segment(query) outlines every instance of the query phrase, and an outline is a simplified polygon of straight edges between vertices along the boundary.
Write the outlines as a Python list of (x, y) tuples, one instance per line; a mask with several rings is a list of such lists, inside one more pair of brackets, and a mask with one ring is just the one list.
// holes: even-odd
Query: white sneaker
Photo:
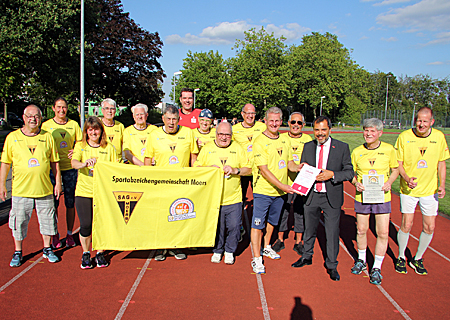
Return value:
[(263, 250), (263, 256), (270, 257), (268, 258), (275, 259), (279, 259), (282, 257), (279, 254), (274, 251), (270, 245), (267, 245)]
[(225, 252), (225, 258), (224, 260), (225, 264), (231, 265), (234, 264), (234, 258), (233, 253)]
[(222, 255), (219, 253), (214, 253), (211, 258), (211, 262), (214, 263), (220, 263)]
[(254, 273), (257, 274), (265, 274), (265, 268), (262, 261), (262, 257), (253, 258), (253, 259), (251, 263), (253, 270)]

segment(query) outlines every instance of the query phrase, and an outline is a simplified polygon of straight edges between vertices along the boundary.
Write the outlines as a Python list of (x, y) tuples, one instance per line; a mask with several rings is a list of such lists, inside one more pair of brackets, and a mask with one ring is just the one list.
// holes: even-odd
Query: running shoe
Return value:
[(20, 251), (15, 251), (13, 255), (12, 259), (10, 263), (10, 267), (19, 267), (22, 263), (22, 252)]
[(302, 243), (297, 243), (299, 244), (295, 244), (293, 248), (293, 249), (298, 255), (302, 256), (304, 248)]
[(351, 273), (357, 275), (361, 274), (362, 272), (363, 271), (367, 269), (366, 263), (363, 260), (359, 259), (354, 263), (354, 265), (351, 269)]
[(59, 233), (56, 233), (58, 234), (52, 236), (52, 247), (55, 249), (61, 248), (62, 245), (59, 238)]
[(406, 262), (404, 258), (399, 257), (396, 262), (395, 267), (395, 271), (402, 274), (407, 274)]
[(426, 269), (424, 268), (423, 263), (423, 259), (416, 260), (414, 259), (411, 261), (409, 261), (409, 266), (414, 269), (417, 274), (422, 275), (426, 275), (428, 274)]
[(241, 224), (240, 233), (240, 237), (239, 242), (242, 242), (243, 240), (243, 238), (246, 232), (243, 226)]
[(252, 262), (251, 263), (253, 270), (254, 273), (257, 274), (265, 274), (265, 266), (264, 266), (262, 261), (262, 257), (257, 257), (259, 258), (253, 258)]
[(97, 266), (97, 267), (102, 268), (107, 267), (109, 264), (106, 259), (103, 252), (98, 252), (96, 255), (95, 259)]
[(156, 261), (164, 261), (166, 259), (165, 255), (167, 251), (168, 250), (158, 249), (155, 254), (154, 259)]
[(214, 263), (220, 263), (222, 255), (219, 253), (214, 253), (211, 258), (211, 262)]
[(60, 261), (60, 260), (55, 254), (50, 247), (48, 248), (44, 248), (43, 250), (43, 254), (44, 258), (47, 258), (50, 263), (55, 263)]
[(273, 250), (271, 246), (269, 245), (270, 246), (266, 246), (263, 250), (263, 256), (269, 257), (270, 258), (276, 260), (281, 258), (281, 256)]
[(279, 252), (284, 249), (285, 249), (285, 247), (284, 242), (278, 239), (276, 239), (276, 240), (272, 246), (272, 248), (275, 252)]
[(186, 254), (185, 254), (179, 249), (172, 249), (168, 251), (169, 254), (173, 256), (178, 260), (183, 260), (187, 258)]
[(76, 244), (73, 238), (73, 235), (71, 235), (67, 234), (66, 237), (66, 246), (67, 248), (71, 247), (75, 247), (76, 245)]
[(381, 270), (377, 268), (373, 268), (370, 274), (370, 283), (376, 285), (380, 285), (381, 283), (382, 278), (383, 278), (381, 274)]
[(234, 264), (235, 260), (234, 259), (233, 253), (227, 252), (225, 252), (225, 254), (224, 263), (230, 265)]
[(90, 257), (90, 252), (84, 252), (82, 256), (82, 261), (81, 266), (80, 264), (81, 269), (91, 269), (95, 266), (92, 265), (91, 255)]

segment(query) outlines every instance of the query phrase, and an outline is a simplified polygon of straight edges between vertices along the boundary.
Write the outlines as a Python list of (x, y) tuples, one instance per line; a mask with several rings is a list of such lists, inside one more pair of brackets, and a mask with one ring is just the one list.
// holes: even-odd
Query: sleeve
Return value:
[(124, 130), (123, 135), (123, 143), (122, 147), (123, 151), (131, 151), (130, 148), (130, 135), (127, 127), (127, 129)]
[(354, 149), (353, 152), (351, 154), (351, 161), (353, 168), (356, 173), (357, 170), (356, 157), (356, 153)]
[(82, 143), (77, 143), (74, 148), (74, 150), (73, 154), (72, 159), (77, 160), (81, 162), (82, 162), (81, 144)]
[(397, 168), (399, 165), (397, 159), (397, 151), (392, 147), (390, 155), (390, 168)]
[(292, 161), (294, 160), (293, 158), (293, 154), (291, 146), (291, 141), (290, 139), (286, 137), (285, 139), (287, 147), (288, 147), (288, 161)]
[(1, 157), (1, 162), (7, 163), (10, 164), (12, 163), (13, 153), (12, 151), (11, 140), (12, 139), (10, 134), (6, 137), (5, 141), (2, 154)]
[(342, 143), (342, 147), (341, 149), (343, 150), (342, 159), (341, 171), (338, 171), (334, 172), (335, 176), (334, 177), (334, 182), (336, 183), (340, 183), (344, 181), (350, 181), (352, 180), (354, 176), (354, 172), (353, 167), (351, 160), (349, 148), (348, 144), (344, 143)]
[(50, 133), (47, 133), (48, 137), (47, 138), (49, 142), (49, 154), (50, 162), (59, 162), (60, 160), (59, 154), (57, 150), (55, 141), (53, 137)]
[(441, 134), (440, 137), (440, 147), (441, 153), (439, 157), (439, 161), (444, 161), (450, 158), (448, 146), (444, 135), (445, 134)]
[(109, 144), (110, 150), (109, 152), (110, 156), (110, 161), (113, 162), (118, 162), (119, 159), (117, 157), (117, 153), (114, 146), (111, 144)]
[(207, 152), (205, 148), (202, 148), (202, 149), (199, 154), (194, 164), (194, 167), (205, 166), (205, 155)]
[(252, 166), (247, 154), (242, 147), (242, 146), (235, 142), (237, 145), (239, 160), (239, 167), (241, 168), (243, 167), (252, 168)]
[(191, 142), (190, 147), (190, 153), (193, 154), (198, 154), (199, 152), (198, 146), (196, 141), (196, 137), (195, 139), (192, 129), (187, 128), (189, 131), (188, 135), (190, 135), (190, 138), (189, 138)]
[(82, 132), (80, 127), (78, 123), (76, 121), (75, 123), (75, 142), (78, 142), (82, 140)]
[(395, 143), (394, 147), (396, 150), (396, 157), (397, 161), (404, 161), (404, 153), (402, 139), (403, 135), (401, 134), (400, 134)]

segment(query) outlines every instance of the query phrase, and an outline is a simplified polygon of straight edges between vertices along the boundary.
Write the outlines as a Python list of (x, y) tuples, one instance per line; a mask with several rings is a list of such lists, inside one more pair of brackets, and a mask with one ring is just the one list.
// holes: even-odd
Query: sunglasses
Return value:
[(303, 125), (303, 121), (299, 121), (292, 120), (291, 119), (290, 124), (294, 125), (297, 124), (299, 125)]

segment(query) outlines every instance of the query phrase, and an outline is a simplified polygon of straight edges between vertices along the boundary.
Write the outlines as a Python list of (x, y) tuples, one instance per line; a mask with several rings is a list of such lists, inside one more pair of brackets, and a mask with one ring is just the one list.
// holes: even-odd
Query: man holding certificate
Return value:
[(312, 264), (313, 249), (316, 238), (317, 229), (321, 213), (323, 210), (326, 236), (327, 242), (326, 244), (327, 256), (325, 263), (327, 272), (332, 280), (336, 281), (340, 280), (340, 276), (337, 270), (337, 257), (339, 250), (339, 228), (341, 209), (343, 202), (343, 182), (352, 180), (354, 175), (348, 144), (337, 140), (330, 137), (331, 127), (331, 122), (329, 118), (325, 116), (320, 116), (314, 120), (314, 132), (315, 140), (305, 144), (301, 159), (301, 163), (305, 163), (311, 166), (321, 169), (321, 173), (317, 175), (315, 185), (308, 191), (304, 210), (305, 218), (304, 249), (303, 256), (291, 266), (297, 268)]
[(366, 142), (362, 145), (354, 149), (351, 156), (353, 167), (356, 175), (351, 182), (356, 186), (355, 207), (357, 222), (357, 236), (358, 258), (350, 271), (354, 274), (361, 274), (363, 270), (367, 269), (366, 262), (367, 234), (369, 223), (370, 214), (374, 214), (376, 222), (377, 241), (375, 248), (375, 259), (370, 275), (370, 283), (380, 285), (382, 280), (381, 271), (381, 267), (388, 245), (389, 221), (391, 209), (391, 185), (398, 176), (398, 164), (394, 147), (388, 143), (382, 142), (379, 139), (383, 133), (383, 122), (375, 117), (370, 119), (365, 119), (363, 126), (364, 131), (363, 136)]

